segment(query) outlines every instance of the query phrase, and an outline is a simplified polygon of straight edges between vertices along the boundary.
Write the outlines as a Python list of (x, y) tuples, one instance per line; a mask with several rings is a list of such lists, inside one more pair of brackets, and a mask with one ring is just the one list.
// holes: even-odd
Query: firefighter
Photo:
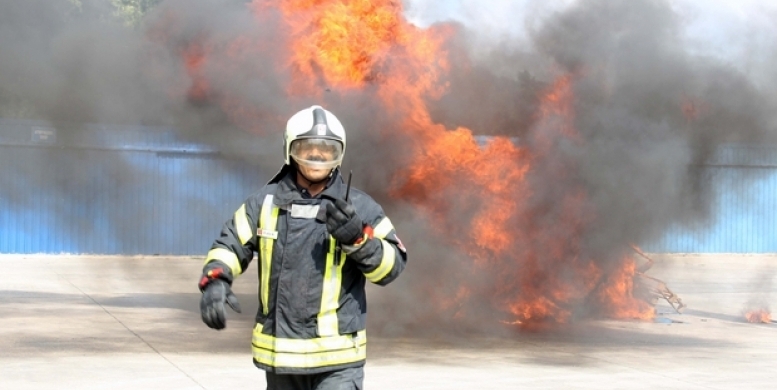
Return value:
[(239, 313), (239, 304), (230, 287), (235, 279), (246, 270), (256, 252), (259, 271), (259, 305), (252, 340), (253, 361), (257, 367), (266, 371), (267, 389), (361, 389), (366, 355), (366, 304), (365, 281), (384, 286), (396, 279), (405, 267), (407, 255), (391, 221), (384, 213), (380, 205), (364, 192), (349, 188), (341, 176), (340, 167), (346, 147), (346, 135), (341, 122), (330, 112), (319, 106), (312, 106), (296, 113), (287, 122), (284, 139), (285, 164), (270, 182), (248, 198), (225, 224), (207, 255), (199, 285), (202, 295), (200, 306), (202, 319), (210, 328), (222, 330), (226, 325), (226, 304)]

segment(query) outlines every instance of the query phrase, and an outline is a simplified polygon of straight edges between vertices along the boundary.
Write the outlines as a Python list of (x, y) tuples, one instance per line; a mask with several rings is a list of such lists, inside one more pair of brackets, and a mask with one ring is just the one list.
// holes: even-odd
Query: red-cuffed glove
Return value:
[(202, 320), (208, 327), (219, 330), (226, 328), (226, 314), (225, 303), (238, 313), (242, 312), (236, 296), (231, 290), (230, 285), (225, 281), (221, 279), (214, 279), (209, 281), (205, 287), (202, 295), (200, 305)]

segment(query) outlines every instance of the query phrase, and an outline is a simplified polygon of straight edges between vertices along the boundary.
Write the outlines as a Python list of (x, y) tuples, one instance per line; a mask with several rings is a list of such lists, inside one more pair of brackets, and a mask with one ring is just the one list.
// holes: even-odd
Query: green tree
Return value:
[[(128, 26), (135, 26), (139, 25), (144, 15), (151, 9), (163, 0), (110, 0), (116, 9), (115, 15), (123, 19)], [(74, 2), (78, 0), (70, 0)]]

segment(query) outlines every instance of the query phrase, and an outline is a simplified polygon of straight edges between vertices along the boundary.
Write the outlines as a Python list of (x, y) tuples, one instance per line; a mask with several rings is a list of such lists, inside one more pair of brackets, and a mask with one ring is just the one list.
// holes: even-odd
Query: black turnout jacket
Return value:
[(366, 193), (352, 187), (348, 200), (364, 223), (372, 228), (372, 236), (359, 248), (347, 255), (328, 233), (325, 225), (326, 203), (346, 196), (346, 186), (338, 169), (334, 171), (327, 187), (321, 194), (312, 197), (295, 183), (296, 172), (291, 166), (285, 166), (268, 184), (247, 198), (245, 202), (224, 225), (207, 256), (204, 268), (205, 275), (215, 275), (231, 284), (236, 277), (244, 272), (256, 255), (259, 271), (259, 308), (252, 340), (254, 362), (259, 368), (281, 374), (310, 374), (363, 365), (366, 358), (366, 279), (381, 286), (396, 279), (403, 270), (407, 260), (406, 250), (397, 236), (393, 225), (380, 206)]

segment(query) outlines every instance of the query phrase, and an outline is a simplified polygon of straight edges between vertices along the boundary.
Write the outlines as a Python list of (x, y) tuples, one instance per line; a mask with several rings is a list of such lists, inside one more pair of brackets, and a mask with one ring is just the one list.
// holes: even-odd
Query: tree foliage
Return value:
[(144, 15), (151, 9), (163, 0), (111, 0), (112, 4), (116, 8), (115, 15), (123, 19), (128, 26), (135, 26), (139, 25)]

